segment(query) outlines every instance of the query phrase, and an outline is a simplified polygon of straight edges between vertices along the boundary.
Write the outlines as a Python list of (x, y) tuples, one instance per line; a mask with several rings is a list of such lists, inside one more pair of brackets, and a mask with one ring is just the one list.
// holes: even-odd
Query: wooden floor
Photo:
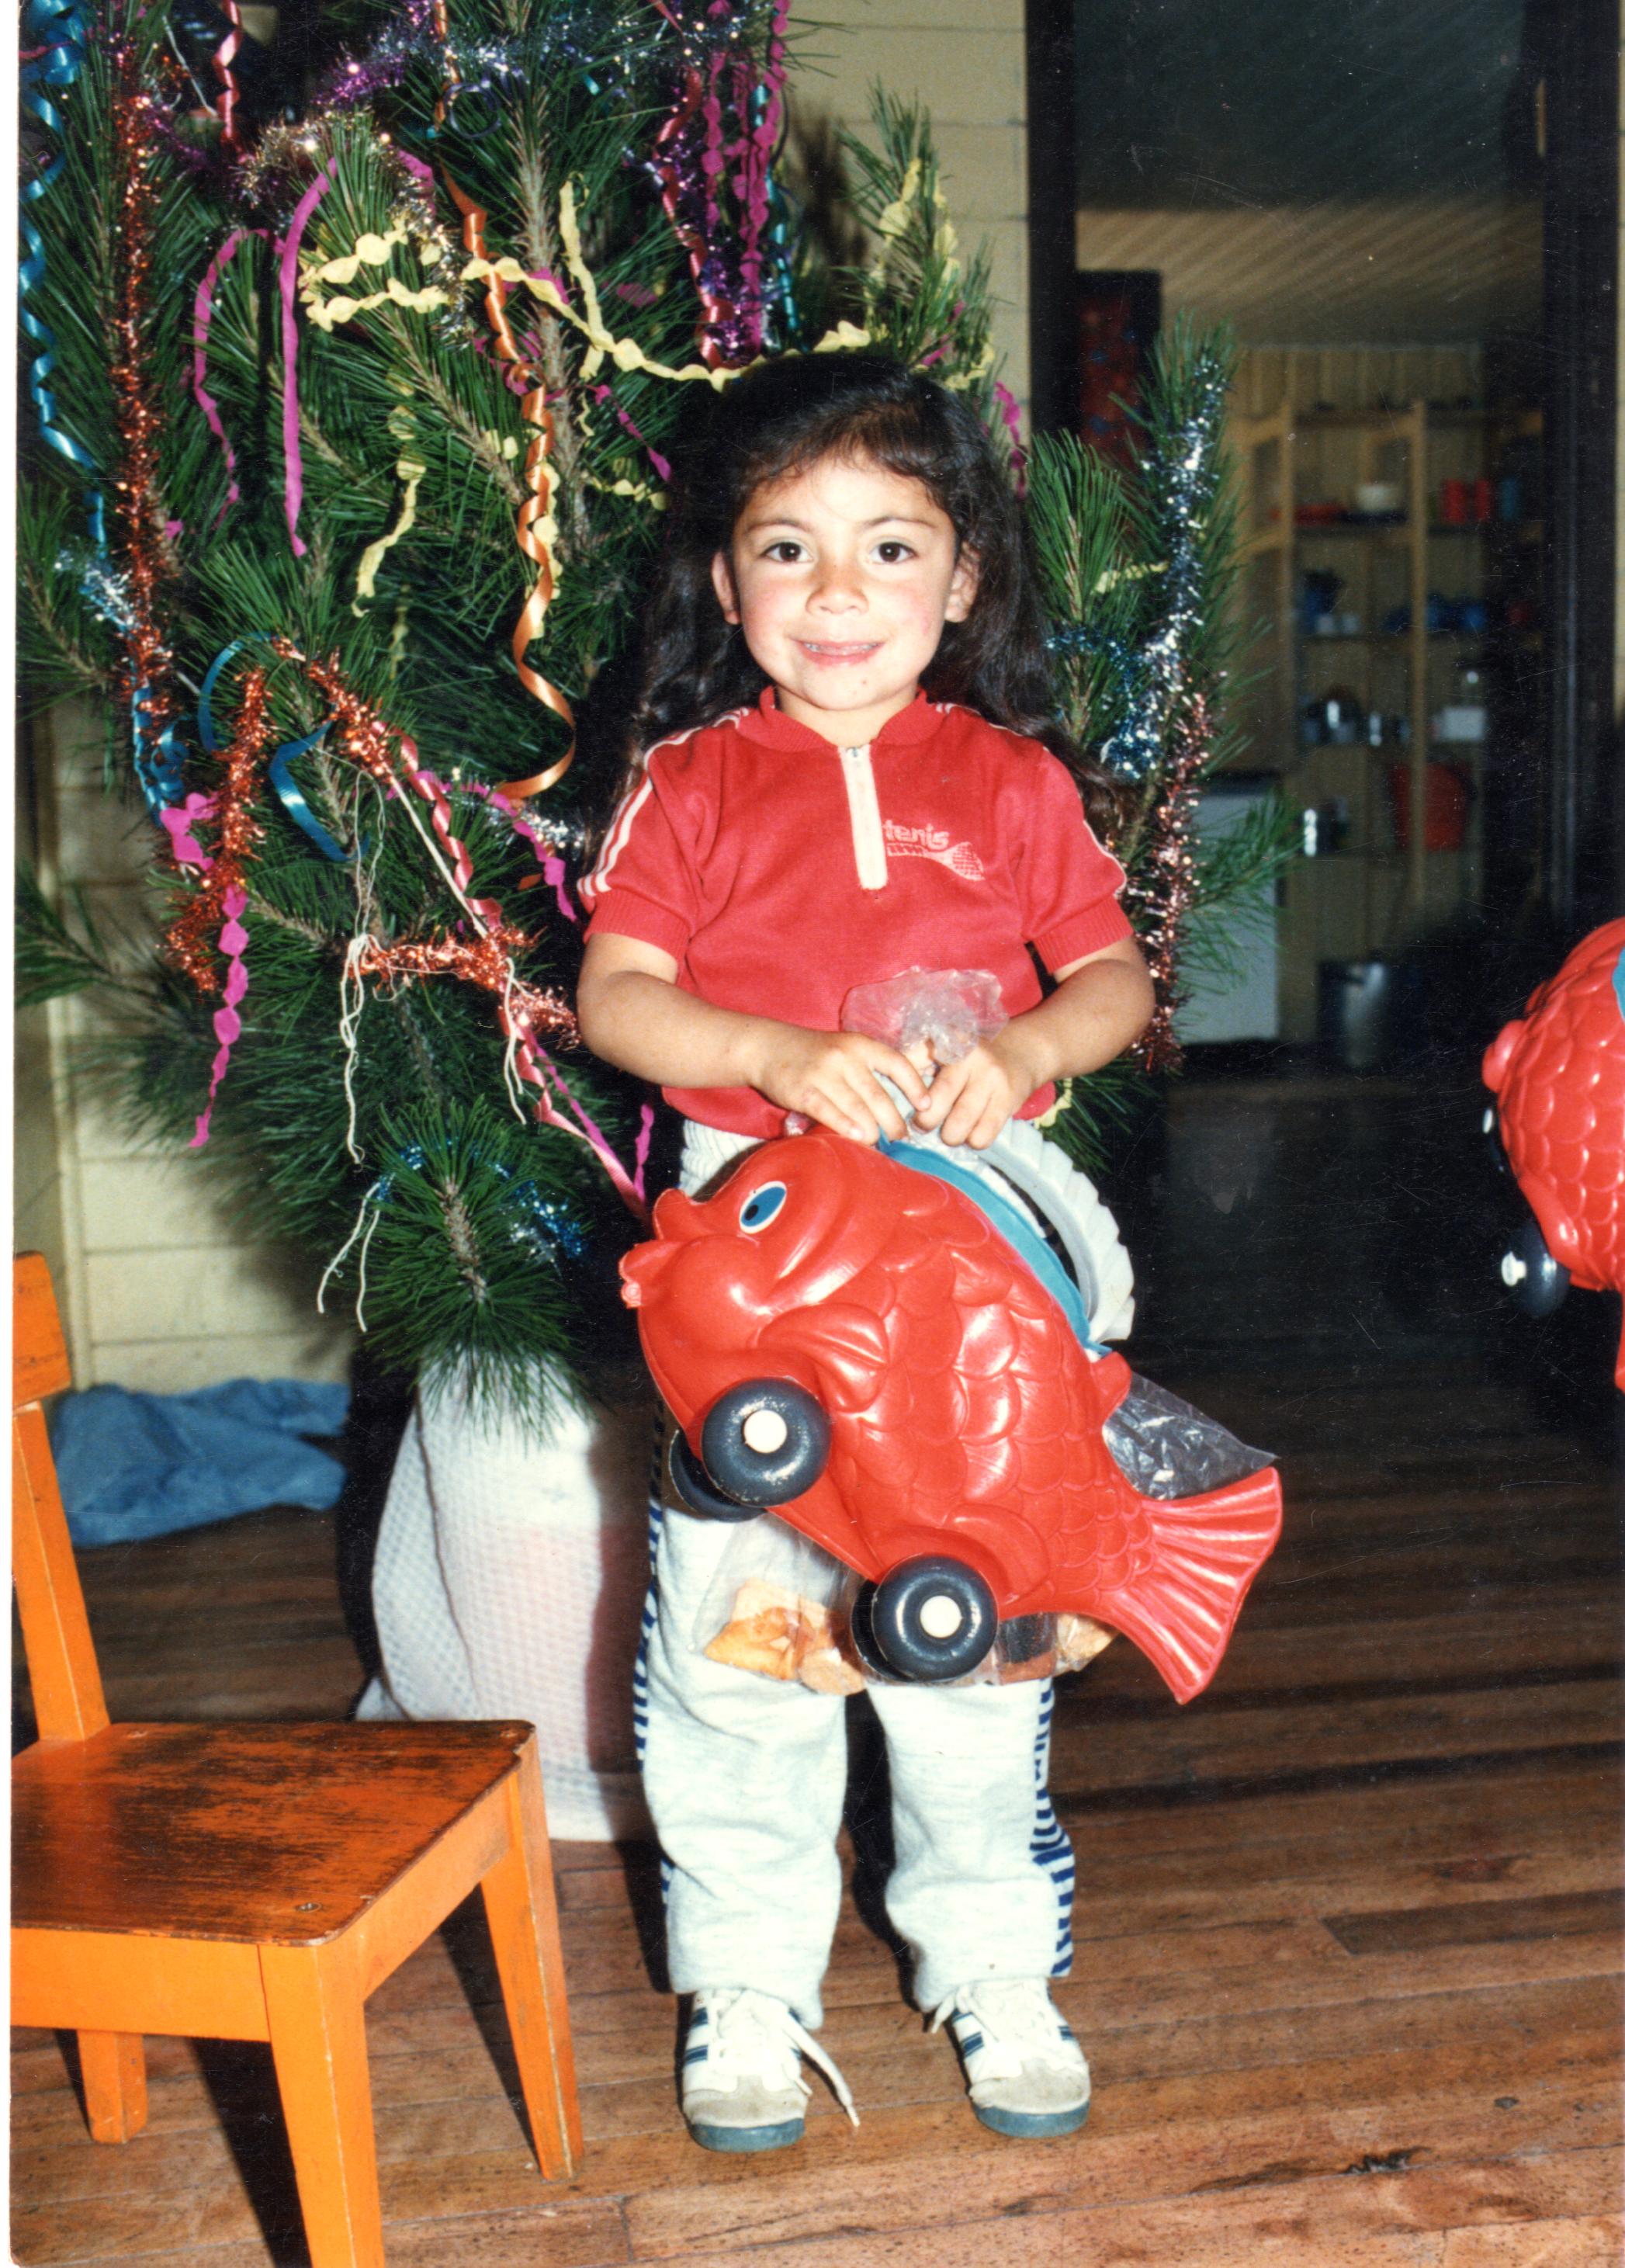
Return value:
[[(1091, 2053), (1097, 2096), (1086, 2132), (1060, 2144), (1002, 2142), (973, 2123), (950, 2049), (902, 2001), (893, 1954), (848, 1905), (834, 1955), (825, 2036), (864, 2114), (854, 2133), (820, 2086), (803, 2146), (759, 2161), (710, 2157), (688, 2143), (674, 2107), (674, 2004), (651, 1976), (658, 1900), (651, 1852), (557, 1845), (589, 2155), (575, 2184), (545, 2186), (526, 2147), (481, 1923), (467, 1910), (370, 2003), (369, 2025), (390, 2268), (579, 2268), (654, 2260), (825, 2268), (989, 2268), (992, 2264), (1357, 2264), (1357, 2268), (1563, 2268), (1621, 2260), (1618, 1564), (1602, 1312), (1540, 1343), (1496, 1321), (1455, 1158), (1456, 1118), (1475, 1101), (1313, 1086), (1190, 1091), (1130, 1164), (1132, 1232), (1146, 1290), (1142, 1366), (1282, 1458), (1289, 1524), (1213, 1690), (1181, 1712), (1124, 1643), (1060, 1690), (1053, 1785), (1078, 1856), (1077, 1960), (1057, 1996)], [(290, 2175), (264, 2050), (151, 2041), (151, 2128), (122, 2149), (90, 2144), (56, 2039), (23, 2032), (14, 2046), (12, 2249), (18, 2261), (254, 2268), (302, 2258)], [(339, 1606), (330, 1521), (276, 1513), (82, 1558), (114, 1714), (342, 1713), (359, 1679)]]

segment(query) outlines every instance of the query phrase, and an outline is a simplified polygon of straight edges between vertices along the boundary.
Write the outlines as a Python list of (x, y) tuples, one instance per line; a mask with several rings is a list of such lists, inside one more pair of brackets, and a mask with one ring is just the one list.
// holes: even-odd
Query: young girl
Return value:
[[(894, 1093), (946, 1142), (986, 1148), (1009, 1117), (1046, 1111), (1058, 1079), (1105, 1064), (1143, 1028), (1153, 999), (1117, 897), (1123, 875), (1088, 828), (1049, 717), (1042, 633), (1016, 504), (979, 421), (961, 398), (880, 357), (818, 355), (764, 365), (729, 387), (685, 483), (651, 622), (636, 762), (585, 892), (592, 912), (577, 1005), (585, 1038), (602, 1057), (660, 1084), (687, 1121), (681, 1183), (694, 1191), (796, 1112), (862, 1143), (908, 1133)], [(716, 2150), (771, 2150), (803, 2132), (805, 2052), (851, 2098), (812, 2037), (842, 1889), (835, 1847), (845, 1778), (842, 1702), (710, 1662), (695, 1646), (696, 1618), (732, 1528), (673, 1512), (660, 1530), (648, 1656), (644, 1787), (669, 1867), (667, 1926), (672, 1984), (693, 1999), (682, 2061), (682, 2108), (695, 2140)], [(1072, 2132), (1087, 2114), (1088, 2069), (1045, 1981), (1069, 1964), (1070, 1852), (1046, 1796), (1048, 1685), (872, 1688), (887, 1745), (896, 1853), (886, 1911), (913, 1955), (915, 2001), (952, 2032), (982, 2123), (1018, 2136)], [(838, 1027), (848, 991), (918, 966), (989, 968), (998, 977), (1009, 1023), (926, 1085), (924, 1062)], [(1055, 979), (1046, 998), (1029, 947)]]

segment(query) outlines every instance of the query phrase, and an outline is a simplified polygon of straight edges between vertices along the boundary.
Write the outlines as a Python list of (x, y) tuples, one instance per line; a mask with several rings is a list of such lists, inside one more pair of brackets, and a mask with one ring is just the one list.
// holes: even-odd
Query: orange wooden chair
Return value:
[(70, 1382), (63, 1339), (46, 1263), (31, 1253), (14, 1263), (13, 1572), (40, 1739), (13, 1764), (12, 2022), (77, 2031), (88, 2120), (96, 2140), (124, 2141), (145, 2124), (144, 2033), (267, 2041), (272, 2050), (313, 2268), (382, 2268), (384, 2257), (364, 2016), (364, 2001), (478, 1884), (482, 1893), (536, 2153), (544, 2176), (571, 2175), (582, 2147), (542, 1789), (532, 1727), (508, 1723), (110, 1724), (39, 1401)]

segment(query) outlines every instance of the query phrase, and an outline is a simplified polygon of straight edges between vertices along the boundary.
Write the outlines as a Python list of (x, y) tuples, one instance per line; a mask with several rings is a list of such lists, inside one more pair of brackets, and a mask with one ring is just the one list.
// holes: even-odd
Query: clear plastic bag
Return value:
[[(835, 1694), (857, 1693), (865, 1683), (891, 1682), (862, 1660), (851, 1635), (852, 1611), (861, 1577), (778, 1517), (767, 1513), (738, 1525), (699, 1609), (692, 1643), (709, 1658), (753, 1673)], [(1172, 1393), (1136, 1374), (1129, 1392), (1103, 1431), (1107, 1446), (1133, 1487), (1148, 1497), (1168, 1498), (1200, 1494), (1262, 1469), (1273, 1461)], [(1062, 1675), (1084, 1668), (1117, 1633), (1084, 1614), (1055, 1611), (1001, 1622), (992, 1649), (960, 1684), (1006, 1683)]]
[(1115, 1462), (1133, 1486), (1146, 1497), (1166, 1499), (1199, 1495), (1257, 1472), (1275, 1462), (1272, 1454), (1247, 1447), (1221, 1425), (1167, 1390), (1135, 1373), (1129, 1394), (1103, 1427), (1103, 1439)]
[(924, 1045), (933, 1064), (943, 1066), (961, 1060), (978, 1042), (996, 1034), (1008, 1020), (996, 977), (983, 969), (930, 970), (915, 966), (882, 982), (854, 987), (847, 995), (842, 1010), (842, 1029), (873, 1037), (907, 1054)]

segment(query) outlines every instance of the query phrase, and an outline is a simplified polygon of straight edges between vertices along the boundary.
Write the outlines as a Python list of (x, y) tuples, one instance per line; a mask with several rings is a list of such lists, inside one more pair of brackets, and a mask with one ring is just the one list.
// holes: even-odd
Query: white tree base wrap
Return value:
[(471, 1407), (458, 1393), (422, 1391), (398, 1453), (378, 1543), (371, 1591), (384, 1668), (357, 1705), (361, 1718), (523, 1719), (536, 1725), (551, 1835), (563, 1839), (605, 1840), (651, 1835), (634, 1754), (632, 1681), (649, 1569), (648, 1501), (656, 1403), (649, 1399), (585, 1415), (561, 1404), (542, 1434), (511, 1410)]

